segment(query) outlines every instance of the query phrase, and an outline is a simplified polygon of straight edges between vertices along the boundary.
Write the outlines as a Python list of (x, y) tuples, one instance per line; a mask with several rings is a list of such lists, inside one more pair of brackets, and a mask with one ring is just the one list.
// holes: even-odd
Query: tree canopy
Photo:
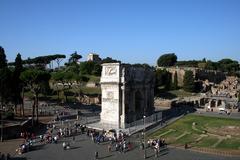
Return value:
[(155, 78), (156, 78), (155, 83), (156, 88), (158, 88), (162, 86), (165, 88), (163, 89), (168, 89), (166, 90), (170, 89), (171, 85), (171, 81), (172, 81), (171, 77), (171, 73), (169, 72), (165, 69), (162, 70), (158, 69), (157, 71), (156, 69)]
[(111, 57), (107, 57), (103, 59), (102, 59), (101, 63), (116, 63), (121, 61), (113, 59)]
[(77, 63), (80, 58), (81, 60), (82, 56), (75, 51), (73, 54), (72, 53), (69, 59), (69, 63)]
[(157, 65), (160, 67), (164, 67), (173, 66), (177, 61), (177, 55), (176, 57), (175, 53), (171, 53), (167, 54), (164, 54), (159, 57), (157, 61)]

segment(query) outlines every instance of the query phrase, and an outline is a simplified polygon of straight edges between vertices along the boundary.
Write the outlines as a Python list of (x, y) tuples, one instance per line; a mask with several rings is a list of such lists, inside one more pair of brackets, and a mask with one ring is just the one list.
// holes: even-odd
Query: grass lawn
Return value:
[(195, 93), (193, 93), (185, 91), (182, 89), (178, 89), (180, 90), (175, 90), (167, 91), (170, 93), (177, 96), (177, 97), (181, 97), (179, 98), (184, 97), (193, 96), (197, 94)]
[[(204, 115), (192, 115), (190, 114), (178, 120), (170, 125), (155, 132), (147, 136), (150, 138), (158, 138), (160, 137), (166, 139), (168, 143), (178, 145), (183, 145), (187, 143), (191, 144), (191, 146), (202, 147), (208, 147), (210, 148), (214, 146), (216, 150), (217, 149), (240, 149), (240, 136), (235, 136), (237, 135), (232, 136), (232, 138), (225, 139), (220, 143), (215, 146), (213, 145), (218, 142), (219, 138), (226, 138), (224, 133), (222, 133), (221, 128), (231, 126), (240, 127), (240, 120), (234, 119), (221, 118), (202, 116)], [(192, 125), (195, 121), (196, 125)], [(232, 133), (227, 133), (230, 134)], [(203, 136), (202, 138), (200, 137)]]
[(240, 150), (240, 139), (233, 138), (231, 139), (227, 139), (222, 141), (217, 147), (218, 148), (229, 148), (233, 149)]
[(83, 75), (85, 76), (90, 79), (88, 80), (91, 82), (95, 82), (99, 83), (100, 81), (100, 76), (88, 75)]
[(101, 88), (99, 87), (89, 88), (91, 87), (82, 87), (81, 90), (84, 94), (101, 94)]
[(166, 91), (165, 89), (161, 88), (157, 89), (159, 90), (159, 93), (156, 95), (162, 98), (168, 99), (181, 98), (192, 96), (194, 96), (198, 94), (199, 93), (193, 93), (185, 91), (182, 89), (174, 90)]
[(210, 147), (218, 141), (218, 138), (210, 136), (206, 137), (205, 137), (199, 142), (194, 146), (201, 147)]

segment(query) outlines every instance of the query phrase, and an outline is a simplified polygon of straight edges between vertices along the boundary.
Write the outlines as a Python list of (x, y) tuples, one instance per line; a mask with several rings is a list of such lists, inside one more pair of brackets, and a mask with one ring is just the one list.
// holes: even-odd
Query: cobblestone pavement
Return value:
[[(32, 151), (19, 156), (19, 159), (43, 160), (52, 160), (56, 159), (61, 160), (93, 160), (95, 157), (95, 152), (98, 151), (99, 153), (99, 159), (114, 160), (118, 159), (125, 160), (139, 160), (144, 159), (144, 153), (136, 144), (131, 151), (124, 153), (120, 153), (115, 151), (109, 152), (107, 148), (109, 142), (102, 143), (98, 145), (91, 141), (91, 139), (85, 135), (80, 135), (76, 137), (75, 141), (72, 140), (72, 137), (61, 139), (58, 144), (54, 144), (38, 145), (34, 146)], [(146, 153), (147, 159), (152, 160), (158, 159), (165, 160), (223, 160), (238, 160), (240, 157), (226, 157), (199, 153), (187, 150), (171, 148), (160, 153), (159, 157), (155, 157), (154, 153), (152, 149), (148, 148)], [(70, 150), (63, 150), (62, 145), (62, 141), (66, 141), (70, 142)], [(133, 143), (138, 140), (134, 138), (129, 140)], [(17, 159), (17, 157), (14, 158)]]

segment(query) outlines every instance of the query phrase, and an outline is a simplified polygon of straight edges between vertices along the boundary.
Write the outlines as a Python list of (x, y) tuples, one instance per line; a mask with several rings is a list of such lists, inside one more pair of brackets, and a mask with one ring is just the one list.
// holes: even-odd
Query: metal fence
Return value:
[(149, 126), (153, 124), (162, 120), (162, 112), (157, 112), (159, 113), (152, 114), (151, 116), (145, 117), (145, 120), (143, 119), (138, 120), (131, 123), (125, 125), (125, 128), (127, 128), (128, 133), (131, 134), (137, 131), (144, 129), (144, 128)]

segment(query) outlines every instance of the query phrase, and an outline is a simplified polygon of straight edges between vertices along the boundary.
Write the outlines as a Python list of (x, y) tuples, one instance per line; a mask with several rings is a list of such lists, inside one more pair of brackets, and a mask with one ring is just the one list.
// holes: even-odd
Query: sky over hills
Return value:
[(238, 0), (126, 0), (20, 0), (0, 0), (0, 44), (5, 50), (9, 61), (13, 61), (17, 53), (21, 53), (23, 58), (59, 53), (68, 55), (76, 51), (86, 58), (87, 53), (92, 52), (96, 52), (102, 57), (112, 57), (120, 60), (126, 63), (148, 63), (154, 65), (158, 57), (162, 54), (172, 52), (176, 53), (180, 60), (200, 59), (204, 58), (216, 61), (225, 58), (230, 58), (240, 61), (240, 1)]

